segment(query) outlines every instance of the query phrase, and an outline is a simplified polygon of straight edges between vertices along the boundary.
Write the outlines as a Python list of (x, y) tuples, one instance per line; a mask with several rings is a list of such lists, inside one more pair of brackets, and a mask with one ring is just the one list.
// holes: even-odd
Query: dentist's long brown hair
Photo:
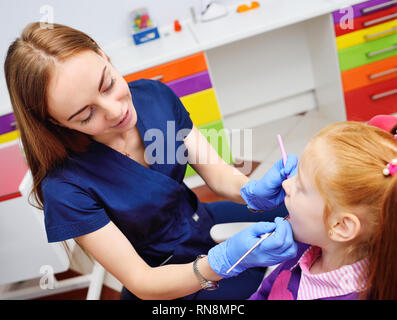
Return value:
[(47, 28), (42, 28), (39, 22), (29, 24), (25, 27), (20, 37), (15, 40), (9, 47), (4, 66), (7, 85), (13, 110), (23, 146), (27, 162), (33, 177), (33, 187), (29, 195), (29, 200), (33, 194), (36, 203), (28, 202), (43, 211), (43, 199), (41, 189), (41, 182), (49, 171), (67, 158), (70, 151), (77, 152), (85, 151), (90, 141), (87, 135), (55, 124), (51, 122), (47, 104), (47, 88), (56, 62), (61, 62), (73, 56), (86, 50), (92, 50), (100, 55), (100, 48), (92, 38), (78, 30), (60, 24), (46, 25)]

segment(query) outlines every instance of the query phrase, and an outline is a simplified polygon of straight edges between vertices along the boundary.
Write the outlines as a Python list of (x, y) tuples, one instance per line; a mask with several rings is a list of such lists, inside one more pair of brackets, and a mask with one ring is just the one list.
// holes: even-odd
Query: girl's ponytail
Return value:
[(369, 272), (368, 276), (367, 289), (364, 293), (366, 299), (381, 300), (397, 300), (397, 173), (392, 177), (385, 177), (385, 179), (391, 179), (388, 189), (384, 196), (382, 208), (377, 229), (374, 234), (370, 245), (369, 258)]

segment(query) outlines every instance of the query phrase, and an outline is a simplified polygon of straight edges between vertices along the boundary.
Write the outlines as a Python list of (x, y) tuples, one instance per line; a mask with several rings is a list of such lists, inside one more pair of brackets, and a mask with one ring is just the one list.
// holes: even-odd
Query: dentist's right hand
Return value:
[[(208, 253), (208, 261), (212, 269), (219, 275), (224, 278), (236, 276), (248, 268), (255, 267), (264, 267), (274, 265), (286, 260), (290, 259), (296, 256), (297, 252), (297, 245), (294, 241), (291, 225), (287, 220), (277, 217), (274, 223), (268, 222), (258, 222), (248, 227), (221, 243), (210, 249)], [(259, 240), (261, 235), (272, 231), (276, 231), (266, 239), (256, 248), (238, 265), (228, 274), (225, 272)]]
[(265, 174), (263, 177), (258, 180), (251, 180), (241, 188), (241, 196), (244, 200), (250, 209), (257, 210), (271, 210), (279, 206), (284, 200), (285, 196), (285, 192), (282, 187), (282, 184), (284, 180), (295, 175), (298, 169), (298, 157), (293, 154), (288, 154), (287, 158), (286, 165), (283, 164), (283, 159), (278, 160)]

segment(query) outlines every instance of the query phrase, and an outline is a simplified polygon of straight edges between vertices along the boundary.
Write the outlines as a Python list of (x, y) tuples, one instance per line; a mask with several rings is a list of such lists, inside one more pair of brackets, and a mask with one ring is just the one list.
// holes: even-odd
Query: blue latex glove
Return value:
[[(268, 222), (258, 222), (248, 227), (221, 243), (210, 249), (208, 253), (208, 261), (211, 267), (216, 273), (224, 278), (232, 277), (237, 275), (251, 267), (268, 266), (277, 264), (285, 260), (295, 257), (297, 252), (297, 245), (294, 241), (291, 226), (287, 220), (277, 217), (274, 223)], [(276, 231), (266, 239), (256, 248), (238, 265), (228, 274), (225, 272), (238, 260), (260, 239), (260, 235), (274, 231)]]
[(285, 197), (285, 192), (282, 187), (282, 183), (288, 176), (291, 177), (297, 173), (298, 165), (298, 160), (297, 156), (293, 154), (288, 154), (285, 168), (282, 159), (278, 160), (265, 174), (260, 180), (251, 180), (241, 188), (240, 192), (242, 197), (248, 206), (250, 208), (256, 210), (271, 210), (279, 206), (283, 201)]

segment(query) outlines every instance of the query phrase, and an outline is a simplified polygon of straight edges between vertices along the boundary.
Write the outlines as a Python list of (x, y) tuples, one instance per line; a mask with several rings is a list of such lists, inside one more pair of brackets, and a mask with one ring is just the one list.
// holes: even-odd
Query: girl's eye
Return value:
[(301, 187), (299, 182), (297, 181), (295, 181), (295, 189), (298, 193), (301, 189)]
[(299, 188), (298, 188), (300, 192), (305, 193), (305, 189), (303, 188), (301, 183), (299, 183)]

